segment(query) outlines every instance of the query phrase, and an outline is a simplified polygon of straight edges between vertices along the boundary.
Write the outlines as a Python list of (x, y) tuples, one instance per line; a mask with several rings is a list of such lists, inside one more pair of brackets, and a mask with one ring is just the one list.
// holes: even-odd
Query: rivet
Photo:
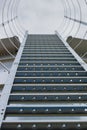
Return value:
[(35, 128), (36, 128), (36, 124), (33, 124), (32, 127)]
[(47, 98), (48, 97), (44, 97), (45, 101)]
[(81, 99), (81, 96), (78, 98)]
[(3, 115), (3, 113), (0, 114)]
[(21, 128), (22, 126), (23, 125), (19, 124), (18, 123), (17, 128)]
[(59, 109), (59, 113), (60, 112), (63, 110)]
[(23, 90), (26, 90), (26, 88), (23, 88)]
[(23, 81), (26, 82), (26, 80)]
[(70, 97), (67, 97), (67, 99), (70, 99)]
[(47, 109), (44, 111), (48, 112), (50, 110)]
[(23, 112), (23, 109), (20, 109), (20, 112)]
[(75, 74), (78, 75), (78, 73)]
[(36, 82), (36, 80), (33, 80), (33, 82)]
[(66, 126), (66, 124), (63, 124), (62, 127), (65, 128)]
[(71, 110), (74, 111), (74, 109)]
[(34, 86), (33, 90), (37, 89), (35, 88)]
[(63, 80), (60, 81), (63, 82)]
[(48, 128), (52, 127), (51, 126), (51, 124), (48, 124)]
[(59, 97), (56, 97), (56, 99), (59, 99)]
[(66, 87), (64, 87), (64, 90), (66, 90)]
[(70, 75), (68, 72), (67, 75)]
[(45, 86), (43, 89), (44, 90), (46, 90)]
[(56, 90), (55, 86), (53, 89)]
[(35, 109), (31, 110), (34, 112), (37, 110)]
[(35, 97), (31, 98), (34, 100), (37, 98)]
[(77, 127), (81, 127), (81, 125), (79, 124), (77, 124)]
[(21, 97), (22, 100), (26, 99), (24, 98), (26, 97)]
[(72, 80), (71, 78), (70, 82), (74, 81)]

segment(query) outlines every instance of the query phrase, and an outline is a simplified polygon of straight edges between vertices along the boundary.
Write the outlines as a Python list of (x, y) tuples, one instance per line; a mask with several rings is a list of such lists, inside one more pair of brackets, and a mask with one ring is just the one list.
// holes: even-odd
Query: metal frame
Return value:
[[(13, 119), (9, 118), (9, 114), (11, 113), (7, 113), (6, 108), (10, 108), (9, 109), (13, 107), (12, 111), (14, 112), (14, 108), (18, 108), (15, 110), (19, 110), (20, 109), (21, 114), (25, 109), (29, 107), (31, 111), (35, 111), (37, 108), (36, 109), (35, 106), (39, 106), (40, 108), (44, 106), (45, 105), (42, 101), (42, 100), (48, 102), (48, 106), (49, 108), (49, 104), (51, 105), (50, 106), (54, 107), (54, 105), (58, 107), (58, 104), (56, 104), (56, 101), (60, 100), (61, 96), (62, 97), (64, 98), (62, 99), (66, 101), (61, 104), (61, 107), (66, 106), (67, 106), (65, 103), (68, 99), (68, 101), (71, 99), (72, 104), (67, 104), (73, 107), (75, 103), (75, 107), (84, 107), (84, 113), (87, 113), (87, 105), (85, 100), (87, 99), (87, 94), (85, 89), (84, 95), (82, 92), (71, 92), (64, 92), (66, 93), (61, 92), (59, 93), (55, 91), (55, 94), (53, 91), (45, 93), (46, 92), (41, 92), (33, 93), (35, 92), (30, 93), (18, 92), (18, 90), (16, 94), (13, 90), (13, 94), (11, 90), (15, 87), (12, 87), (14, 81), (14, 86), (20, 85), (24, 86), (28, 85), (29, 86), (31, 85), (30, 81), (28, 80), (29, 82), (26, 82), (28, 78), (29, 79), (33, 79), (33, 77), (28, 77), (24, 76), (22, 77), (15, 75), (18, 70), (17, 68), (21, 68), (19, 67), (18, 67), (23, 50), (25, 45), (25, 42), (27, 35), (26, 33), (25, 39), (22, 44), (19, 51), (12, 68), (11, 73), (5, 86), (4, 90), (2, 94), (1, 100), (1, 106), (0, 113), (1, 111), (0, 120), (1, 125), (3, 125), (2, 128), (10, 129), (12, 127), (17, 129), (18, 128), (20, 129), (24, 127), (25, 128), (41, 128), (45, 127), (44, 128), (48, 126), (48, 128), (52, 126), (51, 125), (47, 123), (50, 122), (52, 125), (54, 129), (55, 127), (54, 123), (55, 124), (59, 125), (59, 127), (64, 128), (62, 127), (72, 128), (70, 127), (74, 125), (75, 129), (78, 128), (83, 128), (86, 122), (86, 125), (85, 127), (87, 127), (87, 121), (85, 121), (85, 116), (80, 116), (83, 118), (81, 119), (77, 119), (78, 116), (73, 117), (71, 122), (68, 118), (69, 117), (65, 117), (65, 119), (61, 120), (59, 116), (53, 117), (51, 121), (51, 118), (47, 113), (46, 117), (48, 118), (43, 117), (43, 114), (41, 121), (38, 115), (36, 116), (37, 120), (31, 119), (31, 117), (27, 118), (28, 116), (25, 118), (29, 120), (25, 120), (22, 118), (24, 120), (15, 120), (18, 118), (15, 118), (17, 115), (12, 118)], [(69, 51), (71, 53), (72, 53), (79, 63), (83, 66), (83, 62), (81, 59), (70, 47), (60, 36), (58, 36)], [(74, 83), (74, 87), (75, 86), (75, 82), (73, 82), (74, 77), (71, 76), (70, 78), (68, 77), (62, 77), (61, 84), (61, 86), (64, 85), (62, 81), (64, 79), (69, 79), (69, 81)], [(41, 86), (42, 84), (41, 77), (37, 77), (34, 79), (40, 79), (40, 82), (39, 81), (37, 82), (36, 86), (40, 86), (40, 83), (41, 81)], [(18, 104), (20, 103), (28, 103), (26, 102), (30, 100), (31, 102), (33, 99), (34, 103), (33, 105), (32, 103), (32, 102), (25, 104), (26, 106), (26, 107), (22, 104)], [(56, 81), (57, 77), (53, 77), (49, 76), (51, 77), (42, 77), (48, 79), (54, 78)], [(55, 82), (54, 83), (56, 84), (51, 84), (51, 81), (49, 85), (49, 86), (56, 85), (54, 86), (60, 85)], [(23, 79), (23, 83), (18, 81), (15, 80), (20, 78)], [(83, 85), (80, 77), (79, 80), (78, 85), (81, 84)], [(51, 104), (49, 103), (49, 102), (51, 99), (51, 97), (54, 104)], [(5, 113), (6, 114), (8, 114), (7, 117), (3, 121)], [(34, 108), (34, 109), (31, 110), (30, 106), (33, 106)], [(79, 79), (77, 78), (79, 77), (75, 77), (75, 80)], [(36, 100), (38, 104), (34, 104)], [(48, 114), (48, 108), (46, 109), (44, 110), (47, 111)], [(38, 98), (41, 101), (39, 102), (38, 103)], [(64, 69), (67, 66), (63, 66)], [(85, 73), (86, 69), (83, 69)], [(8, 102), (8, 98), (9, 100), (9, 104), (7, 104)], [(61, 122), (65, 124), (61, 125)], [(85, 78), (83, 75), (82, 79)], [(33, 84), (37, 81), (33, 82), (32, 82)], [(29, 66), (25, 67), (28, 68), (29, 68)], [(43, 83), (45, 84), (44, 81), (43, 79)], [(15, 107), (11, 106), (14, 104), (14, 106)], [(30, 62), (28, 61), (28, 63), (32, 63)], [(33, 65), (33, 67), (37, 67), (35, 66)], [(87, 82), (87, 78), (85, 81)], [(87, 84), (84, 82), (85, 83), (84, 86)], [(75, 101), (74, 103), (73, 105), (73, 101)], [(61, 79), (61, 77), (58, 78)], [(48, 83), (48, 81), (45, 82)], [(68, 83), (66, 84), (67, 86), (68, 84)], [(76, 96), (75, 97), (75, 98), (72, 97)], [(20, 115), (17, 116), (20, 117)], [(68, 63), (67, 60), (66, 62)], [(47, 83), (46, 86), (48, 85)], [(4, 104), (3, 102), (4, 99)], [(82, 102), (77, 102), (80, 101)], [(72, 108), (71, 110), (73, 111)], [(64, 62), (63, 60), (62, 62)], [(72, 62), (74, 62), (73, 60)], [(49, 65), (48, 67), (50, 67)], [(65, 83), (65, 81), (63, 82)], [(70, 85), (72, 85), (71, 83)], [(66, 122), (65, 120), (66, 118)], [(46, 125), (45, 123), (46, 121)], [(60, 64), (60, 61), (59, 62)], [(32, 68), (32, 65), (31, 66)], [(22, 110), (23, 108), (23, 111)], [(60, 109), (59, 110), (60, 112)]]
[(81, 58), (70, 46), (60, 35), (57, 31), (55, 31), (56, 35), (60, 38), (68, 49), (73, 55), (81, 65), (87, 72), (87, 65)]
[(11, 72), (9, 75), (9, 76), (5, 85), (3, 91), (1, 95), (0, 106), (0, 128), (4, 117), (5, 112), (9, 97), (10, 92), (12, 88), (13, 83), (17, 68), (21, 57), (22, 53), (25, 43), (28, 33), (27, 31), (26, 31), (23, 42), (22, 43), (20, 47), (14, 62), (10, 72)]
[(87, 22), (81, 21), (80, 20), (71, 18), (67, 16), (63, 16), (68, 19), (69, 19), (78, 23), (80, 23), (86, 26), (87, 26)]

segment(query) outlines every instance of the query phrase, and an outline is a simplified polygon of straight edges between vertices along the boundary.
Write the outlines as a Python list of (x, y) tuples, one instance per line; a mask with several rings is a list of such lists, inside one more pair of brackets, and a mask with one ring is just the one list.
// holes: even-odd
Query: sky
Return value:
[(30, 33), (54, 33), (54, 31), (58, 28), (60, 24), (63, 19), (64, 15), (64, 11), (63, 6), (61, 0), (21, 0), (19, 11), (20, 21), (23, 21), (23, 26), (27, 29), (28, 29)]
[[(64, 8), (66, 5), (67, 11), (67, 15), (70, 16), (70, 12), (71, 10), (71, 15), (73, 19), (76, 15), (76, 19), (80, 19), (80, 11), (77, 0), (45, 0), (21, 0), (19, 8), (19, 18), (21, 23), (24, 27), (25, 29), (29, 31), (29, 33), (39, 34), (50, 33), (48, 34), (52, 33), (52, 35), (55, 31), (56, 30), (62, 35), (64, 35), (64, 37), (68, 37), (66, 36), (70, 35), (74, 36), (76, 31), (78, 30), (79, 26), (79, 24), (69, 20), (65, 21), (64, 22), (66, 23), (63, 23), (64, 15)], [(87, 7), (84, 1), (85, 0), (78, 0), (80, 4), (81, 8), (82, 15), (82, 19), (83, 21), (87, 21), (87, 16), (86, 11), (87, 13)], [(83, 26), (80, 26), (80, 29), (76, 37), (83, 37), (84, 33), (87, 28), (87, 27)], [(74, 4), (72, 4), (72, 1), (73, 1)], [(69, 7), (68, 5), (69, 3)], [(75, 12), (74, 10), (75, 8)], [(63, 24), (61, 24), (62, 22)], [(65, 1), (67, 2), (64, 2)], [(61, 28), (60, 26), (61, 25)]]

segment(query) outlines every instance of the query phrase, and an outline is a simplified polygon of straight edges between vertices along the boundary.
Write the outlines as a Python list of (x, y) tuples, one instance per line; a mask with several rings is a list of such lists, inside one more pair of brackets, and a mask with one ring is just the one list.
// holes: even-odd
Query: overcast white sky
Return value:
[(62, 0), (21, 0), (19, 15), (22, 22), (23, 20), (23, 23), (24, 27), (28, 29), (30, 33), (54, 33), (54, 32), (59, 26), (63, 18), (64, 14), (63, 4), (62, 6), (61, 1)]

